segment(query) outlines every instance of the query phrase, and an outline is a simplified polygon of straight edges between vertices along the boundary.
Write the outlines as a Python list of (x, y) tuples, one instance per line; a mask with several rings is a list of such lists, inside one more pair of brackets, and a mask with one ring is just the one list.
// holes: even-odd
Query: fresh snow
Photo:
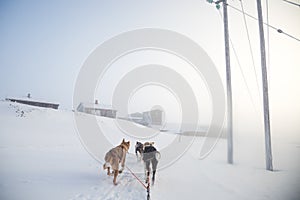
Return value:
[[(6, 200), (63, 199), (83, 200), (102, 199), (146, 199), (146, 191), (136, 179), (126, 169), (118, 178), (118, 186), (113, 186), (112, 177), (108, 177), (103, 170), (101, 165), (88, 154), (81, 143), (77, 133), (72, 111), (68, 111), (47, 109), (34, 107), (11, 102), (1, 101), (0, 106), (0, 192), (0, 199)], [(227, 144), (225, 139), (220, 139), (213, 151), (208, 157), (202, 160), (198, 159), (199, 148), (203, 141), (204, 137), (197, 137), (190, 149), (176, 162), (168, 167), (158, 171), (155, 184), (151, 189), (151, 200), (196, 199), (219, 199), (246, 200), (261, 199), (296, 200), (300, 199), (300, 156), (300, 137), (288, 135), (281, 136), (275, 132), (271, 142), (273, 142), (274, 172), (265, 171), (263, 137), (249, 134), (235, 136), (235, 165), (226, 164), (226, 152)], [(143, 171), (143, 164), (137, 161), (133, 153), (135, 141), (131, 141), (130, 154), (127, 155), (126, 165), (132, 169)], [(115, 130), (113, 120), (99, 117), (100, 122), (108, 129)], [(108, 138), (114, 145), (120, 142), (115, 137)], [(162, 139), (174, 136), (162, 132)], [(163, 144), (156, 140), (158, 149), (163, 148)], [(136, 174), (143, 180), (143, 174)]]

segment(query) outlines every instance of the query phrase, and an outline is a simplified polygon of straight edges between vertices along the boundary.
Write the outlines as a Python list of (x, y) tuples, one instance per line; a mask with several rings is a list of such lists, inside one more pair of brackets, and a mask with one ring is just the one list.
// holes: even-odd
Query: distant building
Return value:
[(143, 117), (145, 121), (152, 125), (162, 125), (162, 111), (158, 109), (154, 109), (156, 110), (146, 111), (148, 112), (143, 112)]
[(148, 122), (144, 120), (143, 115), (142, 113), (136, 112), (137, 113), (133, 113), (129, 115), (128, 116), (127, 120), (133, 121), (133, 122), (147, 126), (150, 124)]
[(23, 104), (31, 105), (32, 106), (43, 107), (47, 108), (58, 109), (59, 105), (60, 104), (54, 103), (53, 103), (42, 101), (31, 99), (31, 95), (29, 94), (28, 93), (27, 98), (6, 98), (7, 101), (15, 102)]
[(147, 126), (156, 125), (162, 125), (162, 111), (157, 109), (155, 110), (147, 111), (142, 113), (138, 113), (138, 112), (130, 114), (128, 117), (128, 120), (135, 122), (139, 124)]
[(77, 108), (77, 111), (89, 114), (100, 116), (112, 118), (116, 118), (117, 111), (113, 109), (109, 106), (99, 104), (97, 100), (96, 99), (95, 103), (80, 103)]

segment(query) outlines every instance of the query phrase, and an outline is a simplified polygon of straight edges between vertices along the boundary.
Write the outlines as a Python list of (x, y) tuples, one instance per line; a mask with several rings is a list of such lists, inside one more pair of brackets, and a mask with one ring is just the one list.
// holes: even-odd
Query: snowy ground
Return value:
[[(117, 178), (119, 183), (116, 187), (112, 183), (112, 177), (108, 177), (102, 169), (99, 163), (92, 158), (85, 150), (81, 144), (76, 132), (72, 112), (39, 108), (1, 101), (0, 106), (0, 199), (6, 200), (19, 199), (25, 200), (42, 199), (72, 199), (76, 200), (91, 199), (146, 199), (146, 191), (127, 170)], [(255, 136), (238, 137), (235, 142), (235, 165), (226, 165), (226, 140), (221, 139), (210, 156), (203, 160), (198, 160), (199, 144), (203, 141), (202, 137), (197, 138), (194, 144), (182, 158), (169, 167), (159, 171), (155, 185), (151, 189), (151, 199), (156, 200), (183, 199), (231, 199), (235, 200), (248, 199), (276, 199), (281, 200), (300, 199), (300, 137), (273, 137), (273, 151), (275, 171), (271, 172), (264, 170), (263, 141)], [(132, 168), (142, 168), (142, 164), (138, 162), (133, 154), (128, 154), (126, 165)]]

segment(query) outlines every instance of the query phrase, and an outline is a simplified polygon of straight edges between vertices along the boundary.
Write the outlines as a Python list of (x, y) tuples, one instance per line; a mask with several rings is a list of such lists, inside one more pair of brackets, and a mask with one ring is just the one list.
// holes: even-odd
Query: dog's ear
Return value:
[(125, 143), (125, 139), (123, 137), (122, 143)]
[(150, 142), (150, 145), (154, 145), (154, 142)]

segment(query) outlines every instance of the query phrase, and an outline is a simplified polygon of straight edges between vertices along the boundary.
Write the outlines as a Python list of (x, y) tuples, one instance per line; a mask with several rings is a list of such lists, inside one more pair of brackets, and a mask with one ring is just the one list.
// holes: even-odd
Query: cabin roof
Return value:
[(30, 102), (41, 103), (55, 105), (59, 105), (59, 103), (55, 102), (49, 102), (45, 100), (31, 98), (25, 97), (20, 97), (16, 98), (12, 97), (7, 97), (6, 100), (13, 101), (25, 101)]

